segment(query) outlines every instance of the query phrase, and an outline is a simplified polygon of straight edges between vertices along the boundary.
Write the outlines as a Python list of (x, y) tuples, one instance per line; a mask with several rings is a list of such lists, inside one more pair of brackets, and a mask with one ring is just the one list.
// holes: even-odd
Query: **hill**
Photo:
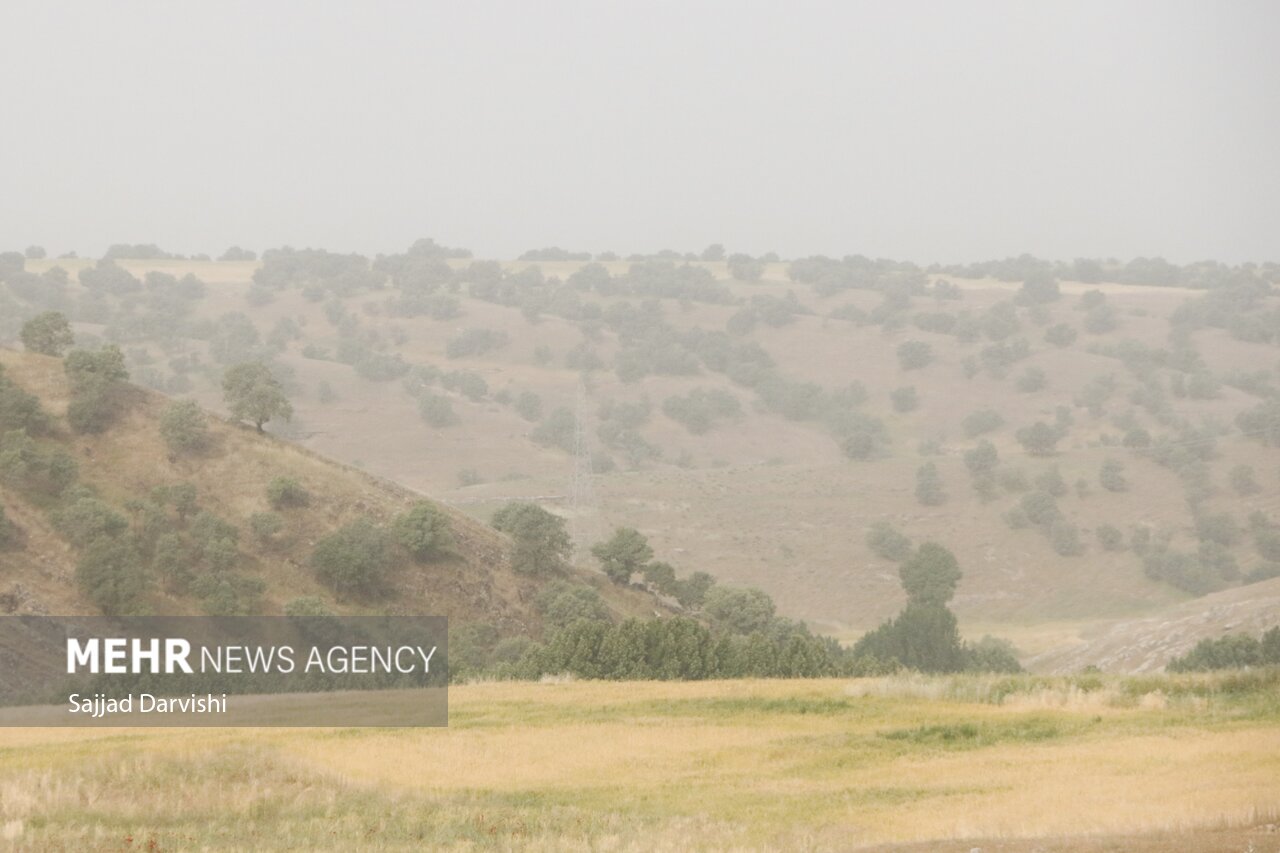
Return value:
[[(1275, 268), (1139, 263), (1050, 266), (1023, 258), (994, 264), (932, 269), (859, 258), (734, 263), (657, 259), (498, 262), (462, 259), (425, 241), (400, 254), (370, 259), (311, 250), (271, 250), (261, 262), (35, 260), (5, 282), (12, 338), (18, 319), (50, 307), (69, 312), (79, 340), (120, 342), (138, 382), (219, 409), (221, 372), (234, 361), (262, 357), (285, 381), (297, 412), (292, 423), (268, 426), (278, 436), (433, 497), (478, 519), (513, 497), (534, 498), (573, 520), (583, 564), (587, 545), (617, 525), (637, 527), (681, 574), (705, 569), (724, 582), (758, 586), (777, 599), (781, 612), (841, 636), (852, 636), (896, 612), (902, 603), (895, 562), (867, 539), (886, 524), (912, 541), (937, 540), (956, 552), (965, 573), (954, 604), (965, 630), (1011, 634), (1048, 622), (1074, 630), (1119, 618), (1151, 615), (1209, 593), (1278, 573), (1276, 443), (1265, 425), (1277, 393)], [(976, 472), (966, 457), (987, 441), (992, 465)], [(1029, 445), (1019, 437), (1039, 422), (1048, 441)]]
[(1143, 673), (1159, 671), (1174, 658), (1184, 655), (1200, 641), (1230, 634), (1248, 634), (1256, 637), (1280, 623), (1280, 577), (1245, 587), (1221, 591), (1168, 608), (1150, 616), (1115, 620), (1091, 627), (1082, 633), (1079, 642), (1068, 643), (1033, 657), (1026, 664), (1037, 672), (1072, 673), (1092, 665), (1109, 672)]
[[(291, 601), (309, 596), (338, 612), (378, 611), (445, 615), (459, 624), (485, 624), (504, 636), (540, 636), (543, 622), (534, 601), (550, 579), (569, 581), (598, 589), (616, 615), (651, 614), (656, 605), (650, 597), (603, 583), (600, 575), (574, 572), (548, 579), (517, 574), (510, 569), (510, 540), (489, 527), (447, 507), (434, 505), (447, 519), (453, 546), (427, 564), (393, 550), (387, 590), (369, 597), (338, 595), (318, 579), (310, 558), (321, 538), (361, 518), (385, 529), (399, 515), (424, 501), (423, 495), (248, 428), (207, 416), (210, 441), (200, 453), (173, 453), (160, 434), (161, 415), (170, 401), (158, 393), (135, 387), (124, 389), (129, 398), (119, 421), (101, 434), (75, 434), (63, 422), (70, 397), (61, 359), (0, 349), (0, 366), (7, 381), (36, 396), (54, 423), (35, 442), (38, 454), (65, 453), (78, 467), (78, 487), (101, 502), (95, 509), (126, 521), (140, 542), (154, 526), (179, 533), (196, 576), (224, 570), (245, 581), (239, 604), (253, 612), (278, 613)], [(71, 523), (60, 514), (60, 505), (16, 486), (14, 477), (0, 482), (0, 505), (19, 533), (20, 547), (0, 551), (0, 612), (76, 614), (98, 612), (76, 575), (84, 552), (70, 541), (90, 522)], [(153, 563), (141, 597), (141, 610), (171, 614), (198, 612), (206, 603), (193, 591), (199, 578), (180, 585), (157, 568), (159, 558), (143, 553), (138, 561)], [(219, 530), (232, 540), (234, 553), (225, 567), (201, 552), (200, 527)], [(280, 477), (294, 481), (308, 497), (290, 506), (273, 510), (267, 488)], [(162, 496), (181, 484), (191, 487), (195, 506), (183, 512)], [(254, 515), (275, 514), (281, 527), (267, 536), (255, 535)]]

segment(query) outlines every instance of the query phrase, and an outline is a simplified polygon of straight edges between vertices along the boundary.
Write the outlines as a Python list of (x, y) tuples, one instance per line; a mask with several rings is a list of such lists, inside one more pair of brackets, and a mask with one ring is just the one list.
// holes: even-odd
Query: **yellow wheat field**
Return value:
[(1280, 813), (1280, 721), (1273, 680), (1236, 692), (1185, 679), (1086, 682), (914, 679), (673, 683), (482, 684), (453, 688), (449, 729), (15, 730), (0, 732), (0, 841), (22, 849), (266, 849), (821, 849), (945, 838), (1055, 838), (1252, 824)]

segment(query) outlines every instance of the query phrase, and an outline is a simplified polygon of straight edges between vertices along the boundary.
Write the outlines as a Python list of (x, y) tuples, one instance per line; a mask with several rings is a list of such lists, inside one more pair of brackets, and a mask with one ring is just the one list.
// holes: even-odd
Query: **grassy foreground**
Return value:
[(768, 682), (481, 684), (452, 689), (450, 729), (0, 730), (0, 845), (31, 850), (181, 850), (501, 848), (538, 849), (829, 849), (943, 838), (1059, 839), (1091, 834), (1153, 833), (1252, 825), (1280, 814), (1280, 672), (1147, 678), (918, 678)]

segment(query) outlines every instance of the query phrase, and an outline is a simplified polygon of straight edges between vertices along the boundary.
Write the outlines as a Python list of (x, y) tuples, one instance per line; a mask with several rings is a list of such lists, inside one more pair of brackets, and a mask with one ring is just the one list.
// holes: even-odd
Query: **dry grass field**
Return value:
[(971, 849), (1024, 850), (1276, 850), (1280, 837), (1266, 830), (1280, 818), (1280, 707), (1276, 672), (1241, 676), (1157, 678), (898, 678), (849, 681), (479, 684), (453, 688), (449, 729), (231, 730), (22, 730), (0, 731), (0, 840), (14, 850), (307, 850), (320, 849), (843, 850), (929, 841), (919, 849)]

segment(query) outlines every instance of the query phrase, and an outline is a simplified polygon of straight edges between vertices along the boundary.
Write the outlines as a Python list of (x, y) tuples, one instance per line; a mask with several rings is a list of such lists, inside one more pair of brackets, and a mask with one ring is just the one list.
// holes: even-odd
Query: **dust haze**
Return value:
[(6, 107), (0, 230), (13, 243), (97, 256), (111, 243), (157, 242), (173, 251), (214, 253), (225, 245), (308, 245), (372, 254), (399, 250), (424, 233), (491, 257), (512, 257), (531, 246), (570, 245), (591, 252), (692, 250), (716, 241), (750, 254), (860, 254), (952, 263), (1028, 252), (1046, 258), (1163, 256), (1173, 260), (1264, 261), (1278, 256), (1275, 225), (1280, 219), (1280, 57), (1280, 11), (1272, 3), (810, 3), (368, 3), (57, 3), (6, 3), (0, 17), (8, 42), (0, 57), (0, 95)]

